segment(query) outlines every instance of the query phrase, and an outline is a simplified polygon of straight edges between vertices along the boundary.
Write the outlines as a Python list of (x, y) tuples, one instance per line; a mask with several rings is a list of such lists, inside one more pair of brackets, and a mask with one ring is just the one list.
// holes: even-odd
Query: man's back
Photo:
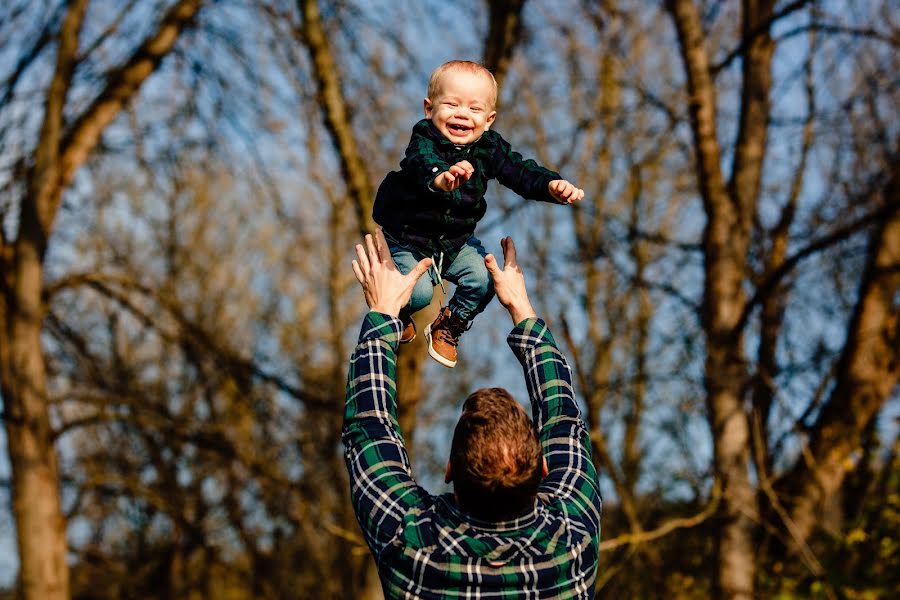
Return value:
[(531, 597), (536, 598), (592, 598), (596, 572), (600, 522), (600, 498), (586, 430), (573, 400), (570, 371), (544, 322), (536, 318), (523, 321), (509, 335), (508, 342), (523, 366), (535, 420), (548, 469), (531, 512), (512, 521), (493, 522), (479, 521), (459, 510), (451, 495), (431, 496), (413, 480), (396, 417), (395, 354), (401, 321), (371, 312), (364, 322), (349, 373), (344, 435), (354, 508), (375, 559), (387, 598)]
[[(396, 354), (402, 327), (397, 315), (409, 297), (416, 279), (427, 271), (429, 260), (422, 260), (409, 275), (400, 275), (391, 259), (381, 230), (366, 238), (367, 252), (359, 245), (353, 267), (372, 311), (365, 317), (349, 368), (343, 434), (353, 507), (363, 533), (375, 559), (386, 598), (592, 598), (598, 563), (601, 502), (596, 472), (591, 459), (589, 435), (575, 402), (570, 370), (545, 323), (536, 317), (528, 299), (512, 240), (502, 239), (505, 263), (502, 271), (491, 254), (484, 261), (495, 283), (497, 296), (516, 325), (506, 340), (522, 366), (531, 404), (533, 421), (546, 470), (535, 495), (533, 486), (522, 503), (490, 502), (490, 498), (517, 497), (481, 493), (471, 497), (469, 487), (458, 487), (458, 471), (453, 484), (466, 511), (461, 510), (455, 495), (432, 496), (415, 482), (396, 415)], [(510, 514), (520, 515), (511, 520), (474, 519), (473, 514)], [(465, 470), (480, 470), (476, 462), (464, 462)], [(465, 411), (459, 426), (473, 414)], [(503, 448), (486, 448), (501, 456)], [(491, 422), (502, 428), (508, 419)], [(484, 444), (469, 447), (483, 450)]]
[(391, 567), (379, 570), (387, 597), (412, 597), (440, 599), (454, 597), (479, 597), (552, 598), (583, 597), (595, 578), (597, 558), (596, 533), (581, 524), (565, 517), (565, 512), (548, 496), (539, 498), (533, 511), (517, 519), (503, 522), (480, 522), (461, 513), (456, 507), (452, 495), (431, 497), (432, 505), (409, 513), (396, 539), (382, 550), (378, 564)]

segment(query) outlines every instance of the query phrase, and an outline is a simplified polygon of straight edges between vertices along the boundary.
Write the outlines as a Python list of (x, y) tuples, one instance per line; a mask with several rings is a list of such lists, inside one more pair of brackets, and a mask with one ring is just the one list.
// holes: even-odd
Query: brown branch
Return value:
[(809, 32), (818, 32), (843, 35), (859, 38), (867, 38), (886, 43), (896, 48), (900, 45), (900, 38), (879, 31), (873, 28), (859, 28), (827, 23), (815, 22), (794, 28), (783, 33), (776, 38), (777, 43), (798, 35)]
[(659, 527), (653, 530), (619, 536), (615, 538), (601, 542), (598, 549), (602, 552), (610, 550), (627, 545), (638, 545), (659, 539), (677, 530), (695, 527), (707, 520), (717, 511), (722, 494), (720, 484), (715, 482), (710, 500), (700, 512), (690, 517), (678, 518), (671, 519)]
[(750, 31), (743, 36), (737, 47), (730, 52), (718, 63), (712, 67), (711, 71), (715, 75), (728, 67), (736, 59), (744, 55), (752, 43), (754, 43), (758, 36), (768, 33), (775, 22), (803, 8), (811, 0), (796, 0), (775, 13), (771, 15), (750, 29)]
[(790, 517), (797, 525), (799, 538), (805, 541), (820, 521), (819, 510), (824, 499), (840, 488), (846, 473), (845, 460), (858, 446), (860, 436), (896, 388), (900, 374), (900, 320), (896, 309), (896, 300), (900, 286), (900, 211), (896, 210), (900, 178), (896, 169), (884, 192), (885, 196), (893, 199), (894, 211), (874, 229), (870, 238), (867, 263), (860, 279), (858, 300), (847, 327), (846, 341), (836, 369), (835, 383), (815, 425), (810, 432), (810, 440), (806, 450), (810, 459), (797, 462), (788, 477), (783, 478), (791, 502)]
[(224, 347), (213, 339), (213, 335), (189, 319), (172, 300), (165, 297), (159, 290), (153, 289), (128, 277), (91, 273), (83, 273), (70, 276), (57, 282), (48, 288), (47, 295), (52, 295), (64, 289), (84, 285), (115, 301), (135, 316), (146, 326), (156, 331), (167, 342), (178, 342), (180, 338), (178, 334), (165, 331), (153, 317), (133, 303), (128, 295), (116, 289), (116, 286), (137, 292), (160, 303), (170, 314), (186, 334), (202, 347), (210, 351), (230, 367), (239, 371), (248, 373), (286, 393), (309, 407), (324, 410), (334, 410), (334, 402), (332, 398), (314, 393), (291, 384), (277, 375), (267, 372), (254, 361), (240, 356), (230, 349)]
[(522, 13), (526, 0), (495, 0), (488, 2), (489, 14), (488, 30), (485, 45), (483, 63), (493, 74), (498, 84), (501, 88), (509, 67), (512, 55), (522, 37), (523, 32)]
[(41, 255), (45, 249), (51, 225), (59, 198), (59, 183), (61, 176), (60, 157), (65, 147), (60, 142), (63, 126), (63, 112), (77, 62), (78, 40), (87, 8), (87, 0), (79, 0), (70, 4), (59, 35), (56, 67), (47, 91), (42, 125), (34, 155), (34, 164), (28, 178), (30, 190), (23, 201), (21, 231), (27, 234), (27, 238), (34, 240)]
[[(757, 352), (757, 368), (752, 395), (751, 426), (756, 419), (761, 423), (760, 427), (751, 427), (751, 435), (758, 435), (760, 439), (751, 439), (757, 461), (757, 469), (764, 475), (771, 472), (771, 456), (768, 451), (767, 438), (767, 425), (775, 390), (774, 380), (778, 371), (777, 344), (782, 327), (787, 299), (787, 291), (777, 285), (777, 291), (769, 295), (762, 303), (760, 322), (760, 340)], [(816, 112), (813, 65), (816, 37), (812, 34), (809, 41), (809, 49), (804, 65), (807, 108), (799, 163), (791, 182), (787, 198), (778, 222), (771, 232), (771, 242), (768, 254), (765, 258), (764, 272), (770, 272), (782, 264), (788, 251), (791, 227), (794, 221), (806, 172), (807, 165), (814, 138), (814, 119)]]
[(728, 202), (727, 192), (721, 168), (721, 154), (717, 135), (715, 90), (711, 76), (700, 17), (692, 0), (666, 0), (666, 7), (671, 14), (678, 35), (679, 45), (687, 77), (688, 101), (697, 164), (699, 189), (709, 217), (716, 215), (710, 205), (725, 206)]
[(341, 172), (356, 213), (359, 233), (363, 236), (374, 230), (374, 223), (372, 219), (373, 191), (359, 147), (353, 131), (346, 100), (343, 94), (339, 73), (327, 35), (322, 23), (317, 0), (296, 0), (302, 16), (302, 40), (310, 53), (318, 102), (324, 114), (326, 128), (337, 151), (341, 167)]
[(62, 163), (61, 180), (64, 187), (69, 183), (77, 170), (98, 143), (101, 133), (129, 101), (135, 97), (142, 84), (153, 74), (165, 56), (171, 51), (183, 30), (191, 25), (203, 4), (203, 0), (181, 0), (166, 13), (155, 32), (145, 39), (124, 65), (111, 72), (107, 78), (107, 85), (87, 109), (72, 125), (61, 145)]
[[(786, 259), (776, 268), (764, 277), (763, 281), (757, 286), (753, 295), (746, 303), (740, 318), (734, 328), (734, 335), (739, 334), (746, 325), (752, 312), (757, 305), (770, 295), (782, 280), (803, 260), (844, 240), (870, 226), (882, 222), (900, 209), (900, 200), (895, 198), (870, 212), (818, 239), (811, 242)], [(863, 196), (875, 194), (877, 190), (873, 189)]]

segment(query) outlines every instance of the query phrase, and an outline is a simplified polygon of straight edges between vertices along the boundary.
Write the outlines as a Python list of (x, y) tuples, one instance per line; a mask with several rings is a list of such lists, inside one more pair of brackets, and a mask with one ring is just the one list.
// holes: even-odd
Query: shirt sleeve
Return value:
[(428, 122), (420, 122), (415, 126), (405, 153), (405, 157), (401, 162), (401, 169), (410, 175), (415, 184), (417, 191), (422, 194), (445, 194), (442, 190), (433, 188), (432, 183), (438, 174), (448, 170), (450, 165), (440, 154), (434, 141), (423, 132)]
[(538, 432), (544, 455), (548, 463), (548, 474), (542, 482), (539, 491), (555, 497), (564, 503), (570, 515), (578, 517), (594, 531), (599, 532), (600, 524), (601, 500), (596, 471), (591, 458), (590, 436), (575, 401), (569, 365), (559, 349), (545, 322), (540, 319), (531, 318), (522, 321), (508, 336), (507, 342), (522, 365), (532, 408), (533, 420)]
[(342, 435), (350, 481), (351, 500), (366, 541), (377, 559), (382, 549), (396, 536), (405, 514), (412, 508), (425, 502), (427, 494), (414, 480), (397, 418), (396, 395), (396, 352), (401, 332), (401, 320), (373, 311), (363, 321), (357, 345), (350, 361)]
[(513, 150), (508, 142), (497, 132), (490, 132), (492, 138), (493, 148), (491, 153), (494, 175), (498, 182), (525, 198), (553, 203), (561, 203), (550, 194), (548, 187), (550, 182), (562, 178), (559, 174), (540, 165), (534, 159), (524, 159), (521, 154)]

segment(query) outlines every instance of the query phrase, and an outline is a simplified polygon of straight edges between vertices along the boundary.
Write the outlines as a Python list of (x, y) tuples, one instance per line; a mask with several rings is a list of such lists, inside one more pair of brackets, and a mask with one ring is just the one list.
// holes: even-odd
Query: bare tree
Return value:
[(101, 88), (81, 111), (70, 105), (69, 93), (82, 56), (80, 38), (88, 1), (81, 0), (68, 4), (56, 37), (56, 59), (51, 80), (44, 91), (42, 126), (29, 156), (21, 158), (24, 169), (15, 230), (10, 239), (1, 238), (4, 276), (0, 306), (3, 327), (0, 333), (0, 378), (5, 407), (5, 422), (13, 476), (13, 506), (16, 519), (23, 594), (27, 598), (67, 598), (70, 590), (66, 552), (66, 523), (60, 508), (58, 465), (48, 418), (46, 373), (40, 340), (44, 313), (42, 294), (44, 260), (63, 192), (98, 143), (103, 130), (132, 98), (173, 47), (181, 32), (190, 25), (203, 3), (198, 0), (184, 0), (173, 5), (127, 59), (109, 71)]
[[(786, 203), (769, 259), (781, 264), (751, 296), (746, 293), (751, 247), (762, 192), (761, 181), (771, 119), (772, 63), (775, 45), (771, 32), (773, 23), (808, 3), (794, 2), (776, 12), (774, 1), (747, 1), (742, 4), (739, 52), (741, 60), (740, 107), (729, 176), (723, 173), (714, 70), (701, 11), (691, 0), (670, 0), (666, 5), (676, 29), (685, 72), (697, 172), (697, 184), (707, 220), (703, 240), (705, 267), (703, 325), (707, 351), (705, 375), (710, 422), (715, 446), (715, 472), (723, 487), (723, 500), (717, 524), (718, 534), (716, 596), (747, 599), (755, 596), (754, 531), (761, 517), (756, 493), (750, 480), (751, 436), (750, 416), (745, 409), (747, 317), (760, 301), (766, 301), (765, 321), (768, 325), (763, 346), (771, 353), (773, 336), (779, 329), (777, 281), (794, 266), (778, 258), (784, 243), (778, 236), (792, 221), (795, 202)], [(847, 341), (837, 368), (839, 383), (812, 429), (811, 441), (794, 473), (785, 475), (784, 488), (793, 488), (802, 500), (789, 502), (793, 507), (789, 516), (779, 509), (780, 499), (769, 496), (792, 547), (804, 549), (827, 492), (835, 492), (841, 478), (836, 467), (814, 467), (823, 463), (835, 465), (848, 458), (859, 442), (860, 435), (890, 395), (897, 381), (896, 362), (888, 346), (896, 339), (896, 323), (884, 301), (897, 293), (897, 278), (884, 274), (896, 257), (892, 248), (884, 245), (882, 234), (892, 229), (896, 207), (881, 213), (882, 224), (871, 230), (870, 265), (861, 277), (859, 301), (848, 324)], [(807, 550), (803, 558), (814, 575), (822, 576), (822, 568)], [(859, 375), (857, 358), (875, 352), (881, 357), (877, 361), (865, 360), (865, 375)], [(761, 377), (766, 382), (771, 376), (771, 359), (763, 357)], [(867, 398), (856, 402), (855, 418), (848, 421), (850, 398)], [(766, 453), (758, 450), (760, 470), (768, 469)], [(757, 417), (765, 419), (767, 407), (759, 403)], [(889, 205), (895, 182), (885, 187)]]

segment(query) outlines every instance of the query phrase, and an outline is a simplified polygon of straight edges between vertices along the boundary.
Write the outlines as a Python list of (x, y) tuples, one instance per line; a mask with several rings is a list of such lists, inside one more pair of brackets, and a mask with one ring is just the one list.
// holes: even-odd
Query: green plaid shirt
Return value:
[(525, 319), (508, 335), (508, 343), (523, 367), (533, 414), (550, 472), (541, 485), (533, 510), (512, 521), (482, 522), (460, 512), (451, 493), (434, 497), (415, 482), (397, 419), (396, 394), (396, 353), (402, 322), (385, 314), (370, 312), (363, 321), (358, 343), (350, 363), (344, 419), (343, 438), (353, 506), (367, 542), (375, 558), (385, 595), (387, 599), (512, 598), (593, 598), (598, 561), (601, 503), (595, 469), (591, 460), (589, 437), (574, 400), (570, 371), (545, 323), (539, 319)]
[[(414, 245), (426, 256), (443, 253), (452, 259), (472, 234), (487, 208), (485, 197), (488, 182), (493, 179), (525, 198), (560, 204), (549, 192), (549, 182), (563, 177), (514, 151), (509, 143), (495, 130), (489, 129), (477, 140), (467, 145), (457, 145), (443, 136), (430, 120), (422, 119), (415, 125), (399, 171), (391, 171), (379, 186), (373, 209), (373, 219), (396, 239)], [(457, 190), (450, 192), (433, 189), (432, 184), (436, 176), (461, 160), (468, 160), (474, 167), (474, 175)]]

